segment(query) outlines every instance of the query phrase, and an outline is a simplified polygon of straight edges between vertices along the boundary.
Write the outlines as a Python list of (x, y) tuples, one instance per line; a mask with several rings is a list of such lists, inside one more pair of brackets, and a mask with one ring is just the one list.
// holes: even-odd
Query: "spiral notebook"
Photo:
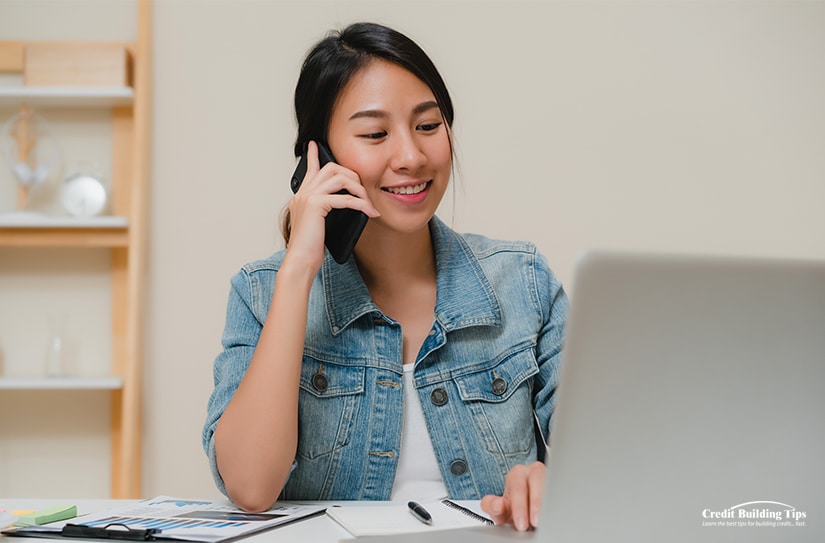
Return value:
[(451, 500), (446, 499), (438, 501), (420, 502), (432, 516), (432, 524), (428, 525), (421, 522), (411, 514), (406, 504), (397, 503), (377, 505), (329, 507), (325, 513), (355, 536), (384, 535), (435, 531), (471, 527), (492, 524), (491, 520), (475, 511)]

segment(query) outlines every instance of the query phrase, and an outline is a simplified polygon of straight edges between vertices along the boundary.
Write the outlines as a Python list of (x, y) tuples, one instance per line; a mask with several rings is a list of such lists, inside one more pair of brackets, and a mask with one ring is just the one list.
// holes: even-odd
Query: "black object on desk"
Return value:
[(162, 531), (156, 528), (140, 529), (134, 529), (122, 524), (115, 523), (107, 525), (103, 527), (92, 527), (80, 524), (67, 524), (61, 529), (61, 537), (96, 539), (109, 539), (139, 541), (149, 541), (155, 539), (155, 535)]
[(408, 506), (409, 510), (414, 517), (423, 523), (428, 525), (432, 525), (432, 517), (430, 513), (422, 506), (416, 502), (412, 501), (408, 501)]

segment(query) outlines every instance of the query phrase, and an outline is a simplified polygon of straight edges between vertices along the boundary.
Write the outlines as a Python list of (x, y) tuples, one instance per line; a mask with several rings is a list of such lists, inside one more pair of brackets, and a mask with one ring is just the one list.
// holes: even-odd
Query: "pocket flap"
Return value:
[(532, 350), (528, 349), (506, 355), (505, 357), (482, 370), (454, 378), (462, 400), (469, 401), (501, 402), (507, 400), (519, 387), (526, 380), (539, 372), (538, 365)]
[(317, 397), (330, 397), (364, 393), (365, 388), (365, 367), (324, 363), (305, 357), (302, 364), (300, 386), (305, 391)]

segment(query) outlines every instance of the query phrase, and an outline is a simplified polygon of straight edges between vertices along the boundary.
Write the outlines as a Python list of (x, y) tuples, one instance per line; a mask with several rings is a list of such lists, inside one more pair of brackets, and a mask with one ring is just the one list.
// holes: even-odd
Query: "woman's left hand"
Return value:
[(545, 465), (538, 461), (528, 465), (518, 465), (512, 468), (505, 479), (505, 489), (502, 496), (488, 495), (481, 500), (481, 507), (493, 520), (497, 524), (512, 524), (518, 531), (525, 531), (538, 525), (546, 471)]

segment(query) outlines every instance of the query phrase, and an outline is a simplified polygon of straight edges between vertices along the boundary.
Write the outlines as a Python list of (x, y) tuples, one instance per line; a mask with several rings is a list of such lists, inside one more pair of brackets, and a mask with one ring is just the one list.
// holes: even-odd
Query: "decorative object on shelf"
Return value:
[(127, 47), (121, 43), (106, 43), (84, 42), (74, 43), (60, 42), (56, 43), (41, 42), (26, 44), (23, 70), (24, 84), (28, 86), (95, 87), (118, 87), (131, 85), (131, 58)]
[(83, 173), (76, 173), (67, 177), (61, 191), (61, 202), (65, 210), (74, 217), (85, 218), (93, 217), (101, 214), (107, 205), (107, 191), (99, 175)]
[(59, 378), (68, 376), (65, 363), (65, 347), (64, 343), (66, 314), (53, 314), (48, 317), (49, 325), (49, 342), (47, 349), (45, 368), (45, 375), (48, 377)]
[(17, 212), (25, 212), (31, 195), (38, 186), (46, 182), (50, 175), (58, 170), (60, 163), (60, 150), (56, 139), (52, 135), (49, 125), (43, 117), (33, 112), (27, 105), (23, 104), (19, 112), (8, 119), (0, 133), (0, 150), (18, 182)]

